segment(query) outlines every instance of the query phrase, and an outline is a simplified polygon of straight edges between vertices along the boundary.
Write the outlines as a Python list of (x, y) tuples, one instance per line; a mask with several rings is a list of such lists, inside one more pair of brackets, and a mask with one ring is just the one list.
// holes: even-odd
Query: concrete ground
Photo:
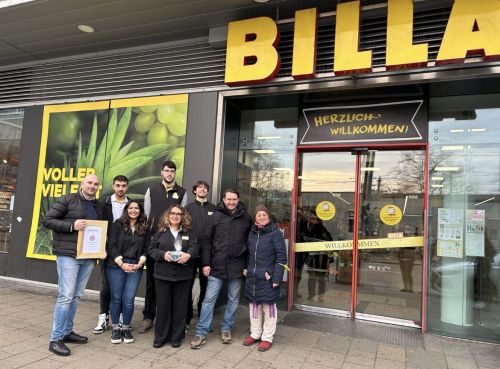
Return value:
[[(152, 348), (153, 332), (143, 334), (135, 333), (135, 343), (114, 345), (110, 343), (110, 331), (100, 335), (92, 334), (98, 312), (98, 294), (94, 291), (89, 291), (79, 305), (75, 325), (75, 332), (89, 335), (89, 343), (82, 345), (68, 345), (73, 353), (68, 357), (59, 357), (48, 351), (48, 343), (56, 292), (55, 286), (0, 277), (0, 368), (135, 368), (174, 368), (178, 369), (199, 368), (210, 369), (237, 368), (316, 369), (325, 368), (366, 369), (370, 368), (385, 369), (413, 368), (432, 369), (446, 368), (455, 369), (491, 369), (500, 368), (500, 345), (482, 343), (446, 338), (428, 334), (424, 336), (417, 330), (346, 319), (317, 316), (303, 312), (281, 313), (279, 323), (272, 348), (266, 353), (258, 352), (256, 346), (246, 347), (241, 344), (243, 338), (248, 335), (248, 310), (242, 306), (238, 312), (236, 326), (233, 332), (234, 342), (230, 345), (225, 345), (220, 342), (217, 330), (209, 335), (207, 342), (200, 350), (190, 350), (189, 343), (193, 337), (193, 329), (191, 329), (181, 347), (175, 350), (167, 344), (160, 349)], [(141, 317), (142, 302), (138, 298), (133, 327), (138, 327)], [(219, 308), (214, 320), (215, 325), (219, 324), (222, 312)]]

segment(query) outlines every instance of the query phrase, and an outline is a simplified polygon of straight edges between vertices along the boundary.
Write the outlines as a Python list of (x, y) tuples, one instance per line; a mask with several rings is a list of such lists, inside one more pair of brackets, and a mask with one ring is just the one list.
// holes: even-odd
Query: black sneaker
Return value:
[(115, 344), (119, 344), (121, 343), (123, 339), (121, 330), (118, 328), (113, 328), (111, 339), (111, 343)]
[(123, 341), (126, 343), (130, 343), (134, 342), (134, 337), (132, 334), (130, 329), (123, 329), (122, 332)]

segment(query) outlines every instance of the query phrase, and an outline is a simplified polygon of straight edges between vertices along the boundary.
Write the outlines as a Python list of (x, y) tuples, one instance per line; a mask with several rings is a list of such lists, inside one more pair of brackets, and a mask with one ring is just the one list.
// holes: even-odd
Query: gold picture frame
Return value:
[(86, 220), (87, 225), (86, 225), (85, 229), (79, 231), (77, 243), (77, 252), (76, 259), (104, 259), (106, 255), (106, 246), (108, 221), (90, 220)]

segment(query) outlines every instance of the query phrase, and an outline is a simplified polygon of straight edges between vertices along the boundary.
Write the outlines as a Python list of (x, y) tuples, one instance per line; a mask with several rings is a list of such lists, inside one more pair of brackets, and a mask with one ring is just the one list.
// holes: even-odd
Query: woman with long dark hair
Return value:
[[(149, 236), (147, 219), (142, 206), (138, 201), (130, 200), (124, 208), (122, 216), (111, 225), (110, 236), (107, 245), (106, 269), (109, 281), (111, 295), (110, 312), (113, 329), (112, 333), (111, 342), (115, 344), (123, 342), (132, 343), (134, 338), (131, 332), (131, 322), (134, 311), (134, 302), (137, 290), (140, 282), (147, 253), (147, 244)], [(119, 325), (119, 319), (121, 312), (123, 316), (122, 330)]]
[(187, 211), (180, 205), (172, 205), (162, 216), (158, 224), (159, 230), (155, 235), (149, 247), (149, 254), (155, 261), (154, 273), (157, 302), (157, 313), (156, 317), (154, 347), (159, 348), (163, 346), (165, 342), (170, 340), (172, 347), (180, 347), (181, 342), (185, 335), (185, 324), (187, 312), (187, 306), (190, 293), (193, 270), (193, 260), (198, 256), (199, 248), (195, 235), (190, 231), (191, 225), (191, 218)]

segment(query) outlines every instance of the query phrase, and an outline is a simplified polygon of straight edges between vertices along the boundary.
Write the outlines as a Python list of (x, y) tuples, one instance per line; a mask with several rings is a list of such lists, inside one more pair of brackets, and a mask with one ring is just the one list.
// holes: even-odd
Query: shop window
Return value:
[(429, 253), (428, 298), (428, 326), (430, 330), (461, 337), (473, 337), (500, 342), (500, 140), (500, 94), (430, 98), (429, 203), (429, 230), (428, 247)]
[[(294, 169), (295, 149), (297, 141), (297, 122), (298, 108), (290, 107), (263, 109), (236, 109), (233, 105), (226, 116), (226, 129), (223, 170), (223, 189), (227, 187), (236, 187), (240, 194), (240, 198), (252, 216), (256, 205), (260, 203), (265, 203), (269, 210), (273, 219), (284, 234), (286, 244), (288, 249), (290, 234), (290, 224), (292, 205), (292, 192), (294, 180)], [(282, 288), (280, 307), (286, 308), (286, 284)]]
[(14, 206), (16, 183), (19, 164), (20, 144), (24, 114), (24, 109), (9, 109), (7, 110), (0, 110), (0, 252), (8, 252), (10, 239), (12, 220), (12, 215)]

